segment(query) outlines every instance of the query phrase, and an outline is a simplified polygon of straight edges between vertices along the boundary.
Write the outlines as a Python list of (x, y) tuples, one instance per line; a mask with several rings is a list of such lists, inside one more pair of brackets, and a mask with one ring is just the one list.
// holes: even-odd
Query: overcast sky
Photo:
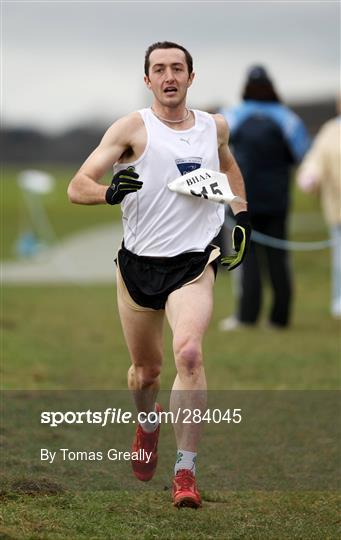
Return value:
[(154, 41), (171, 40), (183, 44), (193, 54), (196, 79), (189, 93), (189, 105), (196, 107), (207, 107), (218, 104), (228, 105), (237, 102), (246, 69), (250, 64), (261, 63), (268, 67), (284, 100), (309, 100), (335, 94), (339, 87), (340, 67), (340, 5), (338, 1), (302, 2), (259, 1), (215, 2), (125, 2), (60, 2), (56, 1), (32, 2), (3, 2), (3, 33), (2, 42), (3, 74), (3, 110), (5, 123), (31, 125), (54, 131), (88, 120), (100, 120), (109, 125), (112, 119), (150, 104), (150, 96), (143, 83), (144, 50)]

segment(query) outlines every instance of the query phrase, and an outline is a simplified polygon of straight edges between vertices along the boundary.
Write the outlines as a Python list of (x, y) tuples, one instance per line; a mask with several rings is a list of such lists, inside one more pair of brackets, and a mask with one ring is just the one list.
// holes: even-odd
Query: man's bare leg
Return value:
[[(175, 291), (169, 296), (166, 306), (166, 313), (173, 332), (173, 349), (177, 371), (177, 375), (173, 385), (170, 402), (170, 409), (176, 417), (177, 409), (194, 409), (205, 410), (207, 401), (207, 387), (202, 355), (202, 340), (211, 318), (213, 306), (213, 292), (214, 274), (212, 266), (208, 266), (200, 279)], [(179, 422), (174, 425), (177, 447), (192, 452), (196, 452), (201, 432), (201, 423), (184, 424)]]
[(164, 311), (138, 311), (134, 310), (118, 297), (118, 305), (121, 322), (124, 335), (132, 363), (128, 371), (128, 387), (133, 393), (137, 410), (147, 412), (153, 411), (158, 390), (159, 390), (159, 378), (163, 356), (163, 329)]
[[(134, 310), (121, 299), (118, 294), (118, 304), (121, 321), (125, 338), (131, 358), (132, 364), (128, 372), (128, 385), (134, 396), (137, 411), (148, 413), (154, 411), (157, 393), (159, 388), (159, 378), (162, 361), (162, 341), (164, 312), (138, 311)], [(147, 419), (147, 423), (138, 424), (132, 444), (131, 451), (140, 457), (131, 461), (132, 468), (135, 476), (142, 481), (149, 481), (153, 476), (157, 467), (158, 457), (157, 451), (160, 428), (159, 423)]]

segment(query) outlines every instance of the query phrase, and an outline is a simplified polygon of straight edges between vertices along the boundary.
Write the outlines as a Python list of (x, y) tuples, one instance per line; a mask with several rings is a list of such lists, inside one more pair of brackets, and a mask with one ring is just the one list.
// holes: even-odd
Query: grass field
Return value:
[[(72, 232), (78, 231), (98, 224), (107, 223), (113, 220), (120, 220), (120, 207), (98, 206), (87, 207), (72, 205), (68, 202), (66, 192), (68, 183), (76, 171), (76, 168), (64, 167), (60, 166), (56, 167), (47, 166), (39, 168), (55, 177), (56, 182), (53, 192), (43, 195), (42, 199), (53, 228), (58, 239), (65, 237)], [(30, 229), (31, 223), (24, 199), (16, 181), (20, 168), (12, 166), (2, 170), (1, 179), (1, 245), (1, 259), (14, 257), (14, 250), (15, 242), (19, 234)], [(31, 166), (27, 169), (35, 169)]]
[[(108, 487), (104, 489), (71, 489), (67, 469), (56, 478), (46, 469), (34, 470), (22, 456), (21, 446), (33, 447), (35, 431), (22, 430), (14, 415), (12, 423), (6, 422), (2, 432), (3, 451), (13, 460), (10, 474), (6, 476), (1, 496), (2, 501), (0, 538), (15, 539), (153, 539), (240, 539), (244, 538), (271, 539), (335, 539), (339, 537), (339, 499), (332, 483), (329, 489), (270, 490), (250, 488), (228, 489), (224, 476), (231, 458), (223, 445), (215, 444), (213, 431), (209, 431), (218, 465), (211, 473), (214, 482), (209, 481), (211, 461), (204, 448), (198, 464), (198, 474), (204, 502), (203, 508), (195, 512), (189, 509), (175, 511), (170, 504), (171, 461), (175, 449), (170, 445), (167, 457), (167, 429), (164, 436), (165, 457), (161, 459), (156, 479), (148, 486), (134, 486), (129, 469), (125, 467), (117, 478), (113, 472), (113, 491), (110, 490), (110, 473), (104, 477)], [(72, 286), (26, 287), (5, 286), (2, 292), (2, 375), (6, 391), (20, 390), (24, 400), (42, 391), (69, 390), (120, 390), (125, 388), (128, 359), (117, 314), (114, 286)], [(233, 312), (232, 276), (224, 272), (219, 273), (215, 290), (215, 311), (205, 342), (205, 358), (209, 388), (213, 390), (296, 390), (325, 391), (338, 389), (340, 384), (340, 326), (329, 315), (329, 252), (294, 253), (295, 301), (292, 329), (285, 331), (269, 330), (264, 316), (257, 330), (248, 329), (228, 335), (220, 333), (217, 328), (219, 320)], [(65, 196), (67, 180), (72, 174), (72, 170), (57, 168), (50, 170), (58, 180), (56, 192), (46, 196), (46, 205), (58, 238), (78, 230), (119, 218), (119, 210), (104, 207), (82, 208), (68, 205)], [(15, 186), (16, 169), (5, 170), (2, 181), (3, 258), (11, 257), (16, 236), (27, 223), (22, 201)], [(316, 199), (294, 193), (293, 238), (301, 240), (319, 240), (327, 235)], [(175, 373), (171, 352), (171, 335), (166, 329), (162, 389), (169, 389)], [(264, 309), (270, 304), (267, 293)], [(318, 411), (312, 411), (313, 416), (319, 417)], [(264, 469), (274, 467), (271, 462)]]

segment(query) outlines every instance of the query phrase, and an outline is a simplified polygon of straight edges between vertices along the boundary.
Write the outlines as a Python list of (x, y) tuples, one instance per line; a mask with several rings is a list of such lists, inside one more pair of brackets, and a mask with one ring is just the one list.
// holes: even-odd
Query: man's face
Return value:
[(189, 76), (185, 55), (182, 50), (174, 48), (175, 49), (156, 49), (150, 54), (149, 61), (149, 74), (144, 79), (147, 86), (153, 93), (156, 100), (162, 105), (174, 108), (185, 101), (188, 88), (191, 86), (194, 76), (194, 72)]

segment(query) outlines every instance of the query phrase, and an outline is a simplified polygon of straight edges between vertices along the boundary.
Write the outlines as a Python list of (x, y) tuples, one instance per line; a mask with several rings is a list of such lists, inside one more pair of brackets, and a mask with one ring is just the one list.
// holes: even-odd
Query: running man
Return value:
[[(166, 185), (180, 175), (201, 167), (226, 173), (233, 193), (245, 200), (244, 184), (240, 171), (228, 148), (228, 128), (224, 117), (186, 108), (186, 96), (194, 78), (192, 57), (184, 47), (171, 42), (161, 42), (150, 45), (145, 56), (145, 84), (154, 96), (152, 106), (130, 114), (118, 120), (108, 129), (99, 145), (81, 167), (69, 185), (68, 195), (71, 202), (79, 204), (122, 204), (124, 239), (117, 257), (117, 289), (119, 313), (125, 338), (131, 359), (131, 366), (128, 372), (128, 385), (134, 396), (137, 410), (148, 413), (162, 410), (156, 401), (163, 358), (163, 324), (165, 314), (173, 334), (173, 349), (177, 373), (171, 393), (170, 408), (172, 412), (185, 408), (205, 410), (207, 388), (202, 353), (202, 341), (211, 317), (213, 304), (213, 287), (220, 250), (210, 244), (224, 223), (224, 206), (198, 197), (188, 197), (170, 191)], [(175, 506), (200, 507), (201, 499), (195, 481), (195, 465), (201, 425), (176, 423), (174, 427), (178, 450), (173, 483), (173, 502)], [(132, 461), (133, 472), (139, 480), (148, 481), (154, 475), (157, 463), (157, 447), (160, 428), (158, 421), (154, 423), (148, 421), (137, 427), (132, 449), (152, 452), (150, 462)], [(242, 262), (248, 247), (250, 232), (246, 203), (232, 203), (237, 225), (232, 234), (237, 257), (233, 263), (227, 258), (225, 264), (231, 269)], [(115, 174), (109, 188), (99, 181), (112, 166)]]

